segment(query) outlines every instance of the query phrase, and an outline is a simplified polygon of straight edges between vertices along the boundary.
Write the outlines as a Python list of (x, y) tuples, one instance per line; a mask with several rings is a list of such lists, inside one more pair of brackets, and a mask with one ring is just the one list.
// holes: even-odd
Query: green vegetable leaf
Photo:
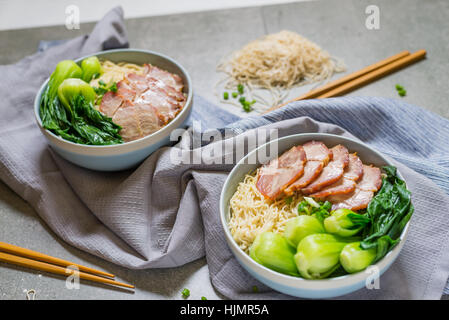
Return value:
[(407, 190), (405, 182), (399, 178), (395, 167), (389, 166), (382, 167), (387, 176), (383, 180), (381, 188), (368, 205), (367, 212), (367, 216), (371, 221), (371, 225), (364, 231), (364, 238), (360, 246), (364, 249), (377, 248), (376, 262), (379, 260), (397, 244), (399, 236), (413, 213), (413, 206), (411, 202), (411, 192)]
[(244, 92), (244, 86), (242, 84), (238, 84), (237, 89), (239, 94), (243, 94)]
[(183, 297), (184, 298), (188, 298), (190, 295), (190, 290), (186, 288), (184, 288), (181, 293)]

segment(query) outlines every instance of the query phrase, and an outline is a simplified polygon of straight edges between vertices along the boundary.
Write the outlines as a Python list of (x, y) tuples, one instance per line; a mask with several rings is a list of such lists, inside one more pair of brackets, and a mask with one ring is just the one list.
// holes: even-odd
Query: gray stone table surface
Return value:
[[(193, 79), (195, 92), (213, 102), (218, 102), (214, 94), (214, 85), (220, 77), (215, 68), (220, 59), (227, 54), (258, 37), (285, 29), (297, 32), (315, 42), (335, 56), (345, 60), (348, 73), (404, 50), (426, 49), (428, 53), (427, 59), (349, 94), (351, 95), (376, 96), (399, 98), (394, 85), (398, 83), (406, 88), (407, 96), (401, 99), (437, 113), (444, 117), (449, 117), (447, 94), (449, 79), (449, 61), (447, 54), (449, 47), (449, 2), (444, 0), (425, 1), (415, 0), (342, 0), (306, 2), (269, 6), (132, 19), (126, 21), (131, 47), (148, 49), (164, 53), (176, 59), (187, 68)], [(212, 299), (224, 298), (214, 290), (210, 282), (205, 258), (178, 268), (143, 270), (129, 270), (112, 264), (70, 246), (57, 238), (36, 214), (33, 209), (6, 186), (0, 182), (0, 240), (117, 274), (118, 279), (137, 285), (134, 293), (82, 281), (79, 290), (66, 289), (64, 278), (0, 263), (0, 299), (25, 299), (25, 290), (36, 289), (38, 299), (181, 299), (181, 291), (185, 286), (191, 290), (191, 299), (198, 299), (202, 296)], [(81, 25), (81, 30), (68, 30), (63, 26), (4, 31), (0, 32), (0, 64), (11, 64), (34, 52), (40, 40), (53, 40), (71, 38), (91, 31), (92, 23)], [(380, 8), (380, 30), (368, 30), (365, 25), (365, 7), (374, 4)], [(292, 97), (307, 91), (311, 85), (293, 90)], [(222, 105), (236, 114), (245, 115), (237, 107)]]

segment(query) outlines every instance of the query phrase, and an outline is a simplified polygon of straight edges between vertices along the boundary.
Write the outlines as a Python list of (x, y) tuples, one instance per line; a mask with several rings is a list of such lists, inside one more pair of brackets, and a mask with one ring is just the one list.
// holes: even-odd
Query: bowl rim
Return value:
[(87, 150), (97, 151), (101, 150), (116, 151), (116, 149), (131, 148), (132, 151), (140, 149), (141, 145), (146, 145), (146, 141), (155, 139), (158, 141), (162, 139), (171, 132), (171, 125), (178, 119), (182, 118), (185, 114), (190, 112), (193, 96), (192, 80), (188, 72), (182, 65), (172, 58), (164, 54), (149, 50), (129, 48), (105, 50), (89, 54), (73, 60), (78, 64), (86, 58), (99, 55), (118, 52), (137, 52), (161, 57), (179, 68), (185, 77), (188, 85), (188, 89), (187, 98), (183, 108), (168, 124), (151, 134), (139, 139), (119, 144), (107, 145), (85, 145), (66, 140), (43, 127), (41, 118), (39, 114), (41, 98), (50, 78), (49, 76), (43, 83), (36, 94), (34, 101), (34, 112), (36, 121), (41, 130), (42, 130), (52, 138), (57, 140), (60, 143), (64, 143), (73, 148), (77, 148)]
[[(313, 291), (317, 291), (325, 289), (337, 289), (352, 285), (361, 281), (365, 281), (370, 275), (363, 270), (359, 272), (331, 278), (317, 279), (306, 279), (280, 273), (270, 269), (256, 262), (237, 245), (229, 229), (226, 219), (226, 206), (230, 209), (224, 200), (226, 189), (228, 191), (231, 178), (246, 159), (271, 143), (291, 139), (294, 137), (311, 137), (312, 140), (321, 137), (331, 137), (352, 142), (362, 147), (375, 154), (384, 161), (388, 165), (393, 165), (386, 157), (366, 144), (360, 141), (340, 135), (325, 133), (300, 133), (286, 136), (270, 141), (254, 149), (237, 162), (237, 163), (228, 175), (221, 191), (219, 207), (220, 211), (220, 220), (228, 245), (240, 264), (246, 264), (252, 271), (269, 280), (279, 284), (294, 288), (299, 288)], [(379, 270), (381, 275), (386, 270), (398, 255), (404, 244), (409, 230), (410, 221), (408, 221), (399, 238), (399, 243), (380, 260), (371, 266), (376, 266)], [(405, 180), (398, 169), (398, 174), (401, 179)]]

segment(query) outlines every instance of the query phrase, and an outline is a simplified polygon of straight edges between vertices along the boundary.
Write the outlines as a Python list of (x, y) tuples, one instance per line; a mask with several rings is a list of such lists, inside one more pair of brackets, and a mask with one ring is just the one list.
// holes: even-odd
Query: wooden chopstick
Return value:
[(38, 260), (65, 267), (71, 266), (75, 266), (81, 271), (105, 277), (113, 278), (116, 277), (112, 274), (91, 268), (84, 266), (65, 260), (57, 258), (28, 249), (13, 245), (4, 242), (0, 242), (0, 251), (6, 252), (14, 255), (21, 256), (35, 260)]
[[(21, 266), (52, 273), (67, 276), (74, 273), (74, 271), (60, 266), (54, 265), (47, 263), (13, 255), (8, 253), (0, 252), (0, 261), (1, 261)], [(95, 282), (108, 284), (115, 285), (128, 288), (134, 288), (134, 286), (129, 284), (119, 282), (111, 279), (105, 278), (87, 273), (81, 271), (77, 273), (81, 279), (89, 280)]]
[(312, 90), (301, 96), (280, 105), (273, 107), (266, 111), (266, 113), (282, 107), (291, 102), (307, 99), (318, 98), (326, 98), (340, 95), (349, 92), (398, 70), (408, 65), (424, 58), (426, 54), (426, 50), (420, 50), (412, 54), (408, 51), (404, 51), (348, 75), (338, 79), (316, 89)]
[(319, 99), (339, 96), (354, 90), (385, 76), (405, 67), (426, 57), (426, 50), (419, 50), (419, 51), (404, 57), (380, 68), (344, 84), (317, 97), (315, 97)]

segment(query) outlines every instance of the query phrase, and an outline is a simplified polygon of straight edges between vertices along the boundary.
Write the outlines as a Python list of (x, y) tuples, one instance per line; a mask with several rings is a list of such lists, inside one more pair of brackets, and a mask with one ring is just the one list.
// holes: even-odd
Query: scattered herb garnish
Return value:
[(94, 90), (97, 95), (97, 98), (95, 102), (97, 105), (101, 103), (101, 99), (103, 98), (104, 94), (108, 92), (108, 91), (117, 92), (118, 89), (117, 84), (118, 83), (114, 82), (110, 85), (108, 86), (103, 80), (99, 80), (98, 85), (99, 83), (99, 87), (93, 87)]
[(207, 298), (203, 296), (202, 295), (201, 300), (207, 300)]
[(331, 213), (329, 213), (332, 206), (332, 205), (329, 201), (321, 202), (317, 202), (315, 201), (311, 198), (305, 197), (305, 200), (301, 201), (298, 206), (297, 210), (299, 215), (315, 215), (315, 216), (318, 220), (322, 221)]
[(244, 88), (242, 84), (238, 84), (237, 89), (239, 94), (243, 94), (244, 92)]
[(190, 290), (186, 288), (184, 288), (181, 293), (182, 293), (183, 298), (188, 298), (190, 295)]
[(403, 86), (402, 86), (398, 84), (397, 83), (395, 87), (399, 95), (402, 97), (406, 96), (406, 92), (407, 93)]
[(289, 198), (288, 196), (285, 200), (285, 203), (288, 205), (290, 205), (293, 199), (291, 196)]
[(243, 96), (242, 95), (239, 99), (239, 103), (240, 102), (242, 106), (244, 111), (246, 112), (250, 112), (252, 109), (252, 107), (251, 106), (257, 102), (254, 100), (250, 101), (252, 102), (245, 100), (247, 99)]
[[(232, 92), (231, 94), (234, 99), (235, 99), (240, 95), (239, 101), (242, 106), (244, 111), (247, 112), (253, 111), (252, 110), (252, 105), (256, 103), (256, 100), (248, 101), (246, 99), (243, 95), (244, 91), (244, 87), (242, 84), (238, 84), (237, 87), (237, 92)], [(229, 94), (228, 92), (224, 92), (223, 95), (224, 100), (228, 100), (229, 98)]]
[(252, 288), (253, 293), (258, 293), (259, 291), (259, 289), (258, 288), (255, 284)]

